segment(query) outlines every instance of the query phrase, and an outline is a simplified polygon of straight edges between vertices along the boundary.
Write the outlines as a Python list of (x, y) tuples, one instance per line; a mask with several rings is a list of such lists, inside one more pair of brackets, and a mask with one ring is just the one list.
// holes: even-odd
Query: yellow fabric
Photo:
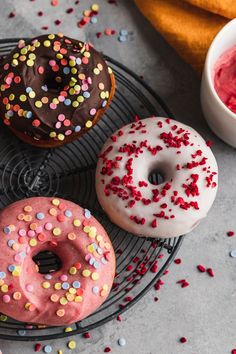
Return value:
[(184, 60), (190, 64), (199, 72), (201, 72), (207, 51), (211, 42), (216, 34), (228, 21), (236, 16), (236, 0), (135, 0), (137, 5), (142, 13), (146, 16), (153, 25), (178, 52), (182, 56)]

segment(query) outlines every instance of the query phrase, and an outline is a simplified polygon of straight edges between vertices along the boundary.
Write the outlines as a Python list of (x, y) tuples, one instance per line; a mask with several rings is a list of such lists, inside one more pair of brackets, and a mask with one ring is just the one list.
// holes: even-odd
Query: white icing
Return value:
[[(166, 118), (155, 117), (146, 119), (127, 125), (119, 130), (124, 134), (119, 136), (118, 131), (113, 135), (115, 142), (110, 137), (102, 148), (101, 155), (112, 145), (112, 150), (108, 152), (105, 159), (100, 157), (97, 165), (96, 176), (96, 189), (99, 202), (112, 221), (123, 229), (140, 236), (153, 237), (174, 237), (188, 233), (199, 224), (199, 223), (207, 214), (212, 205), (216, 195), (218, 179), (218, 167), (213, 153), (199, 134), (191, 128), (174, 120), (166, 120)], [(126, 165), (129, 158), (133, 158), (132, 165), (133, 172), (131, 185), (141, 192), (142, 196), (140, 201), (136, 201), (131, 209), (128, 202), (136, 199), (131, 196), (130, 188), (121, 183), (115, 186), (123, 189), (129, 198), (125, 201), (107, 188), (115, 176), (121, 179), (127, 174)], [(119, 152), (119, 148), (127, 144), (133, 144), (134, 140), (137, 147), (138, 146), (145, 140), (150, 147), (161, 146), (162, 150), (153, 155), (147, 148), (141, 148), (144, 153), (139, 153), (137, 158), (133, 154), (129, 156), (127, 152)], [(188, 132), (189, 146), (182, 143), (180, 148), (168, 147), (161, 137), (161, 133), (171, 133), (179, 138)], [(193, 180), (191, 174), (199, 175), (196, 183), (200, 195), (187, 195), (183, 184), (190, 184)], [(122, 156), (122, 160), (118, 162), (118, 166), (112, 169), (112, 175), (102, 174), (101, 170), (105, 165), (106, 159), (115, 161), (117, 156)], [(162, 171), (165, 181), (157, 186), (150, 183), (148, 179), (149, 174), (155, 170)], [(152, 189), (157, 189), (161, 192), (166, 183), (172, 185), (158, 202), (154, 202)], [(183, 198), (188, 204), (187, 210), (180, 207), (176, 202), (178, 197)], [(207, 162), (190, 169), (186, 167), (188, 163), (204, 161), (205, 157)], [(136, 216), (138, 220), (145, 219), (145, 224), (137, 223), (129, 217)], [(168, 219), (154, 216), (153, 214), (160, 214), (163, 210)], [(153, 200), (149, 205), (144, 205), (142, 198)], [(208, 187), (206, 178), (213, 173), (212, 180)], [(140, 180), (147, 182), (147, 187), (139, 187)], [(198, 150), (202, 150), (201, 156), (192, 157)], [(179, 192), (176, 198), (170, 201), (174, 191)], [(189, 206), (189, 202), (197, 202), (199, 209), (195, 206)], [(152, 220), (156, 220), (157, 226), (152, 228)], [(183, 133), (176, 134), (180, 128), (184, 129)], [(135, 130), (142, 123), (145, 127)], [(107, 196), (105, 192), (106, 188), (111, 193)], [(178, 126), (176, 130), (171, 130), (174, 125)], [(157, 126), (157, 122), (161, 122), (162, 127)], [(176, 169), (177, 164), (181, 166), (180, 170)], [(167, 204), (167, 208), (162, 208), (163, 204)], [(130, 134), (129, 131), (135, 131), (135, 134)], [(169, 217), (174, 214), (174, 218)], [(142, 133), (145, 129), (146, 133)]]

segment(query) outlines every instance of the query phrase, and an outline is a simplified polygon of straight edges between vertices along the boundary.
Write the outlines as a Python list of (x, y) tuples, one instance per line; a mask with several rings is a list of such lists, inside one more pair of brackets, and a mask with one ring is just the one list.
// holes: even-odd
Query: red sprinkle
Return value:
[(211, 140), (207, 140), (206, 143), (207, 146), (210, 147), (214, 144), (213, 143)]
[(181, 264), (182, 260), (179, 258), (177, 259), (175, 259), (174, 262), (176, 264)]
[(128, 296), (124, 298), (125, 303), (126, 302), (129, 302), (133, 300), (134, 299), (130, 296)]
[(10, 12), (8, 16), (10, 18), (12, 18), (16, 16), (16, 13), (14, 12)]
[(41, 29), (44, 30), (48, 30), (49, 27), (47, 26), (42, 26)]
[(97, 38), (100, 38), (102, 36), (102, 32), (97, 32), (96, 35)]
[(43, 16), (43, 12), (41, 11), (40, 11), (36, 14), (39, 16)]
[(87, 339), (91, 338), (91, 336), (90, 332), (85, 332), (83, 335), (83, 337)]
[(236, 349), (232, 349), (231, 354), (236, 354)]
[(121, 321), (121, 316), (119, 314), (117, 317), (117, 321)]
[(207, 271), (207, 273), (210, 275), (208, 276), (214, 277), (214, 273), (212, 268), (208, 268)]
[(235, 235), (234, 231), (228, 231), (227, 234), (228, 237), (231, 237)]
[(156, 261), (152, 266), (150, 270), (152, 271), (150, 272), (156, 273), (158, 270), (158, 266)]
[(189, 285), (190, 284), (186, 281), (184, 281), (181, 285), (182, 288), (188, 287)]
[(187, 341), (188, 340), (184, 337), (181, 337), (180, 340), (181, 343), (186, 343)]
[(35, 352), (39, 352), (41, 349), (42, 345), (40, 343), (36, 343), (35, 346), (34, 352), (35, 350)]
[(111, 352), (111, 348), (110, 347), (106, 347), (104, 350), (105, 353)]
[(73, 12), (75, 10), (72, 8), (68, 8), (66, 11), (67, 14), (69, 14)]
[(129, 265), (126, 267), (126, 271), (130, 271), (134, 268), (133, 267), (132, 265)]
[(198, 265), (197, 268), (199, 271), (199, 272), (203, 272), (201, 273), (206, 272), (206, 268), (202, 265)]
[(160, 279), (155, 283), (154, 287), (156, 291), (157, 289), (157, 291), (160, 290), (161, 285), (164, 285), (164, 282)]
[(61, 20), (56, 20), (55, 19), (54, 24), (58, 26), (59, 25), (61, 24)]
[(152, 228), (156, 228), (157, 226), (157, 224), (156, 219), (154, 219), (151, 224)]

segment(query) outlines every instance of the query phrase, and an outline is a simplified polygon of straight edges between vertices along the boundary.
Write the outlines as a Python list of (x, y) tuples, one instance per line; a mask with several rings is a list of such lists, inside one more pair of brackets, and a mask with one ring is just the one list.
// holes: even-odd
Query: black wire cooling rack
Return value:
[[(170, 239), (155, 240), (133, 236), (111, 223), (102, 210), (97, 200), (94, 186), (95, 170), (98, 154), (103, 144), (112, 133), (120, 127), (134, 120), (136, 115), (143, 118), (153, 115), (160, 116), (172, 116), (167, 106), (159, 96), (141, 79), (133, 72), (110, 57), (104, 56), (115, 74), (117, 87), (114, 99), (100, 122), (82, 138), (63, 147), (52, 149), (35, 148), (20, 141), (1, 123), (0, 136), (0, 209), (19, 199), (34, 196), (58, 196), (72, 201), (91, 210), (93, 214), (102, 224), (111, 238), (116, 254), (117, 263), (116, 276), (112, 291), (104, 304), (94, 313), (85, 319), (70, 326), (73, 331), (65, 332), (63, 327), (47, 327), (32, 325), (16, 321), (0, 314), (0, 339), (27, 341), (49, 340), (86, 332), (111, 320), (131, 307), (155, 284), (174, 258), (182, 242), (182, 237)], [(58, 259), (48, 251), (38, 255), (34, 260), (39, 266), (41, 274), (58, 268)], [(19, 39), (0, 40), (0, 60), (14, 48)], [(158, 259), (158, 273), (151, 272), (152, 265)], [(157, 182), (158, 176), (152, 175), (153, 180)]]

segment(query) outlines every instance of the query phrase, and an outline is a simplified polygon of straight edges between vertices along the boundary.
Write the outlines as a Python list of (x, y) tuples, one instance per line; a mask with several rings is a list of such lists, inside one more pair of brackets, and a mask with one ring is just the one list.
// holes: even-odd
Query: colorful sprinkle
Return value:
[(53, 352), (52, 351), (52, 347), (49, 345), (47, 345), (43, 347), (43, 351), (48, 354), (49, 353)]
[(67, 345), (69, 349), (75, 349), (76, 347), (76, 342), (72, 340), (68, 342)]
[(124, 346), (126, 345), (126, 339), (122, 337), (118, 339), (118, 345), (123, 347)]

